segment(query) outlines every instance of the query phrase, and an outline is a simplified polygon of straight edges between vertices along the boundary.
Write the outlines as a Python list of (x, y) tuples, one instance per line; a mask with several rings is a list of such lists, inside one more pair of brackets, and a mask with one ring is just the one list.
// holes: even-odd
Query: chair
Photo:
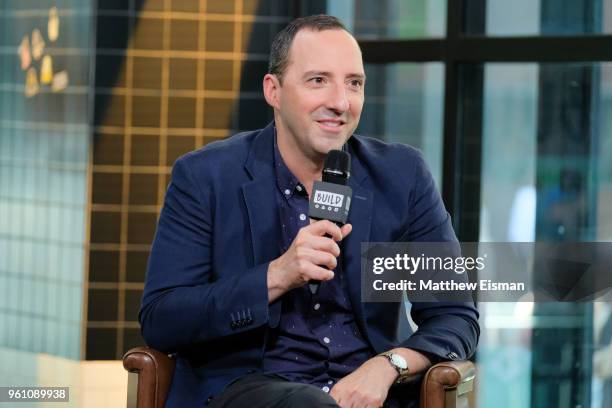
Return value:
[[(138, 347), (128, 351), (123, 358), (123, 365), (129, 373), (128, 380), (128, 408), (163, 408), (171, 382), (175, 363), (172, 358), (156, 350), (146, 347)], [(475, 374), (475, 365), (469, 361), (448, 361), (437, 364), (430, 368), (422, 378), (420, 402), (420, 408), (473, 408), (473, 393)]]

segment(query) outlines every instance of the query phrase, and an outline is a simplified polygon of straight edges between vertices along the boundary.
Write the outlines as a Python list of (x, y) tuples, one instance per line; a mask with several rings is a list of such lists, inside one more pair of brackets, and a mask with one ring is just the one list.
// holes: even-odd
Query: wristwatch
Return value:
[(401, 383), (410, 376), (410, 371), (406, 359), (399, 354), (389, 351), (385, 352), (379, 354), (379, 356), (385, 357), (394, 368), (395, 368), (399, 375), (395, 383)]

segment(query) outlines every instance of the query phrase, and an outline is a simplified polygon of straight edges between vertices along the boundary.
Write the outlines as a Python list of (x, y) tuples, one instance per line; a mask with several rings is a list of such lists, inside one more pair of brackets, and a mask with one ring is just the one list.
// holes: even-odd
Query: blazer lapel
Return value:
[[(256, 136), (245, 165), (246, 170), (253, 180), (242, 185), (242, 191), (248, 214), (252, 247), (253, 260), (254, 266), (280, 257), (280, 223), (276, 199), (273, 151), (274, 129), (272, 122)], [(270, 325), (273, 327), (277, 325), (280, 318), (280, 301), (276, 301), (269, 306), (270, 317)]]
[(365, 182), (367, 173), (360, 163), (357, 156), (352, 154), (352, 175), (348, 182), (353, 191), (350, 211), (348, 221), (353, 227), (352, 231), (343, 243), (342, 248), (344, 254), (343, 259), (343, 270), (347, 278), (347, 284), (350, 299), (356, 320), (363, 335), (368, 338), (363, 305), (361, 298), (361, 242), (368, 242), (370, 238), (373, 204), (373, 194), (371, 190), (365, 187)]

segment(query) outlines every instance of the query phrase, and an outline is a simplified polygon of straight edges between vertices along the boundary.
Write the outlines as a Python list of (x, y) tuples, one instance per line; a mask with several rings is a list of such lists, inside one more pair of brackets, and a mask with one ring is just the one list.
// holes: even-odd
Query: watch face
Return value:
[(393, 354), (390, 356), (393, 364), (403, 370), (407, 369), (407, 363), (405, 359), (401, 356), (397, 354)]

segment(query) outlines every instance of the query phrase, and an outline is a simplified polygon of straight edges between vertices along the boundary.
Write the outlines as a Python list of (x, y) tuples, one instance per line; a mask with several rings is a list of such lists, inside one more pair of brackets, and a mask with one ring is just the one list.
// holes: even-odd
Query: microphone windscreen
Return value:
[(323, 177), (323, 181), (338, 184), (346, 185), (348, 179), (350, 175), (351, 159), (349, 154), (342, 150), (330, 150), (324, 162)]

